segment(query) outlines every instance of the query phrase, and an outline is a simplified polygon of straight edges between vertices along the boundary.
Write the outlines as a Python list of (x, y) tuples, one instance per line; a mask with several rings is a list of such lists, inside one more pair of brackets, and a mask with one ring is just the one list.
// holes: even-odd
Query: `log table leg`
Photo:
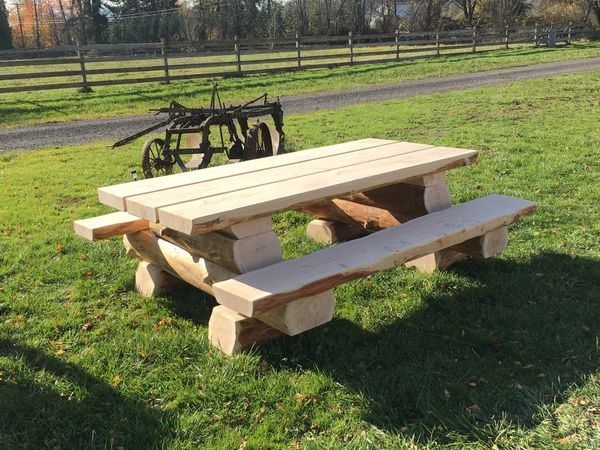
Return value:
[[(366, 230), (378, 230), (395, 226), (417, 217), (451, 207), (452, 203), (444, 173), (435, 173), (418, 178), (407, 180), (402, 183), (326, 201), (305, 208), (304, 212), (319, 217), (311, 222), (307, 228), (307, 236), (314, 240), (328, 244), (357, 237)], [(424, 272), (428, 273), (445, 268), (456, 261), (466, 258), (463, 254), (454, 250), (444, 250), (408, 262), (407, 266), (415, 267)]]
[(144, 261), (140, 261), (135, 277), (136, 290), (142, 295), (148, 297), (165, 294), (183, 285), (182, 280), (157, 266), (157, 265)]
[[(246, 317), (231, 309), (221, 305), (214, 308), (209, 323), (209, 339), (212, 344), (226, 354), (231, 355), (250, 348), (255, 345), (278, 337), (284, 334), (293, 336), (316, 327), (332, 320), (335, 306), (335, 299), (332, 289), (320, 294), (302, 298), (253, 318)], [(277, 238), (272, 230), (267, 233), (259, 233), (254, 236), (258, 248), (277, 249), (277, 251), (270, 251), (272, 258), (268, 263), (264, 260), (265, 256), (263, 252), (256, 252), (252, 255), (245, 255), (243, 265), (238, 264), (238, 271), (242, 273), (277, 262), (281, 261), (281, 250)], [(245, 226), (245, 239), (252, 237), (250, 221)], [(233, 236), (240, 236), (239, 231), (240, 227), (236, 230), (227, 230), (226, 234)]]
[[(128, 255), (141, 258), (136, 277), (136, 288), (141, 295), (148, 296), (164, 294), (186, 282), (212, 295), (212, 285), (217, 282), (232, 278), (239, 274), (280, 262), (282, 258), (280, 243), (273, 230), (270, 217), (232, 226), (222, 231), (193, 236), (186, 235), (156, 224), (150, 224), (150, 229), (124, 235), (124, 244)], [(254, 318), (246, 317), (224, 306), (214, 307), (209, 324), (209, 338), (211, 343), (226, 354), (233, 354), (284, 334), (293, 336), (328, 322), (333, 318), (335, 302), (332, 290), (320, 294), (299, 299)]]

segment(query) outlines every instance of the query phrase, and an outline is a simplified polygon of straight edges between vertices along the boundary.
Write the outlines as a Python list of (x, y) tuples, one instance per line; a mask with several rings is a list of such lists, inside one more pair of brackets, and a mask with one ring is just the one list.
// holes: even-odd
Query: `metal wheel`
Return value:
[(249, 129), (245, 143), (243, 158), (243, 160), (247, 160), (269, 156), (277, 155), (277, 149), (274, 149), (270, 130), (267, 124), (258, 122)]
[(142, 148), (142, 168), (145, 178), (151, 178), (169, 174), (172, 173), (172, 169), (175, 164), (175, 161), (171, 155), (165, 155), (164, 150), (166, 145), (164, 140), (158, 138), (154, 138), (145, 142)]

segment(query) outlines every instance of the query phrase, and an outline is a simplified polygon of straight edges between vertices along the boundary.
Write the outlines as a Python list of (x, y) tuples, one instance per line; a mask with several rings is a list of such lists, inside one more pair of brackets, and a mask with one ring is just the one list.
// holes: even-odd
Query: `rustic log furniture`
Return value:
[[(122, 211), (75, 222), (76, 233), (92, 241), (122, 234), (127, 253), (141, 259), (136, 275), (138, 293), (149, 296), (164, 293), (185, 282), (215, 296), (218, 303), (209, 321), (209, 340), (226, 354), (232, 354), (283, 334), (295, 335), (330, 321), (333, 317), (335, 302), (332, 287), (403, 263), (427, 272), (439, 269), (468, 256), (491, 257), (505, 249), (508, 241), (508, 225), (533, 212), (534, 202), (495, 194), (452, 207), (444, 171), (473, 163), (478, 155), (477, 151), (377, 139), (365, 139), (351, 142), (180, 174), (99, 188), (99, 201)], [(302, 211), (316, 217), (307, 228), (308, 237), (327, 243), (348, 240), (297, 259), (283, 261), (278, 239), (272, 228), (271, 215), (286, 210)]]

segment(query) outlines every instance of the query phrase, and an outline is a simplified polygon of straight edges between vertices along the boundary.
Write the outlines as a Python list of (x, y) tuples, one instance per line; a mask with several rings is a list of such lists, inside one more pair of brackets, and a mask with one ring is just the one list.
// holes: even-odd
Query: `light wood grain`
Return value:
[(231, 164), (215, 167), (205, 170), (195, 171), (109, 186), (99, 188), (98, 193), (100, 202), (120, 210), (126, 210), (126, 199), (133, 196), (145, 194), (213, 180), (222, 180), (229, 177), (260, 171), (277, 167), (282, 169), (286, 166), (302, 162), (370, 148), (374, 151), (379, 147), (395, 143), (395, 141), (369, 138), (340, 144), (331, 145), (309, 150), (279, 155), (274, 158), (262, 158), (235, 164)]
[(149, 225), (148, 221), (124, 212), (117, 212), (86, 219), (78, 220), (74, 222), (74, 229), (76, 234), (91, 241), (106, 239), (111, 237), (141, 230), (148, 229)]
[(436, 147), (413, 153), (387, 158), (385, 162), (373, 161), (357, 166), (352, 166), (297, 178), (283, 182), (260, 186), (229, 194), (218, 195), (159, 209), (159, 222), (168, 227), (189, 234), (199, 234), (220, 229), (240, 221), (256, 218), (282, 211), (301, 208), (305, 205), (319, 200), (377, 188), (396, 183), (402, 179), (472, 163), (477, 157), (477, 151), (440, 147)]
[(214, 284), (213, 290), (218, 302), (250, 317), (256, 316), (268, 310), (285, 304), (295, 299), (323, 292), (339, 284), (402, 264), (409, 260), (453, 246), (519, 220), (522, 216), (533, 213), (536, 203), (507, 196), (491, 195), (415, 219), (399, 226), (378, 232), (366, 237), (324, 249), (298, 259), (284, 262), (240, 276), (234, 279)]
[(238, 239), (227, 236), (218, 232), (208, 233), (200, 235), (192, 236), (164, 227), (159, 224), (151, 224), (150, 228), (154, 234), (186, 250), (191, 254), (211, 261), (233, 272), (240, 274), (281, 261), (282, 255), (279, 240), (273, 231), (250, 236), (242, 239)]
[(186, 282), (212, 295), (212, 285), (216, 282), (231, 279), (235, 274), (212, 262), (193, 255), (176, 245), (159, 238), (149, 230), (126, 234), (126, 247), (130, 247), (146, 261), (153, 264)]
[(263, 170), (240, 173), (233, 180), (217, 179), (130, 197), (126, 199), (126, 210), (131, 214), (155, 222), (159, 222), (159, 209), (167, 207), (214, 196), (241, 193), (247, 189), (262, 186), (266, 188), (276, 183), (293, 182), (293, 179), (321, 173), (346, 167), (354, 167), (358, 169), (367, 163), (377, 161), (382, 165), (387, 164), (390, 158), (422, 151), (432, 147), (427, 145), (399, 142), (381, 146), (375, 149), (369, 148), (364, 150), (347, 152), (328, 156), (282, 167), (267, 168)]
[(154, 264), (144, 261), (140, 261), (135, 277), (135, 282), (137, 293), (146, 297), (150, 297), (167, 293), (185, 284), (183, 281), (162, 269)]
[(283, 333), (254, 318), (246, 317), (224, 306), (220, 305), (213, 309), (208, 326), (208, 337), (211, 344), (227, 355), (234, 355), (251, 348), (255, 345), (280, 337)]
[(443, 249), (417, 258), (406, 262), (405, 266), (415, 268), (421, 272), (428, 274), (432, 274), (435, 272), (443, 270), (455, 263), (463, 260), (467, 258), (467, 255), (455, 251), (451, 248)]
[(309, 330), (326, 323), (332, 320), (335, 308), (335, 298), (332, 289), (327, 291), (307, 297), (302, 297), (291, 302), (257, 315), (257, 319), (263, 322), (289, 336), (293, 336)]
[(467, 255), (482, 258), (489, 258), (495, 256), (505, 250), (508, 244), (508, 226), (504, 226), (489, 232), (482, 236), (461, 243), (452, 247), (452, 249)]
[(306, 232), (307, 237), (317, 242), (327, 244), (353, 239), (364, 232), (363, 228), (356, 225), (349, 224), (336, 221), (317, 219), (310, 221), (307, 227)]

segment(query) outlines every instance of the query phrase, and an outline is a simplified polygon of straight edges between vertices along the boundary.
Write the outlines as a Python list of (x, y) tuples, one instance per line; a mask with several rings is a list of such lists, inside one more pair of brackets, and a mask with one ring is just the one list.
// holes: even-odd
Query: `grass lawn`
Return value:
[[(343, 89), (353, 87), (459, 74), (594, 56), (600, 56), (600, 43), (592, 42), (551, 49), (522, 47), (476, 54), (379, 64), (371, 64), (331, 69), (317, 69), (272, 75), (258, 75), (220, 80), (222, 99), (228, 103), (242, 103), (267, 92), (273, 97), (311, 92)], [(155, 83), (94, 88), (94, 93), (82, 94), (73, 89), (5, 94), (0, 94), (0, 127), (109, 116), (147, 112), (149, 108), (165, 106), (173, 99), (190, 106), (208, 105), (212, 86), (210, 78), (187, 81), (174, 82), (168, 86)], [(18, 68), (19, 71), (36, 72), (45, 69), (38, 67)], [(0, 85), (30, 83), (32, 80), (0, 82)], [(0, 74), (14, 72), (15, 68), (0, 68)], [(122, 74), (110, 76), (125, 77), (133, 75)], [(48, 66), (53, 70), (58, 70), (56, 66)], [(156, 64), (156, 60), (144, 63)], [(53, 82), (62, 81), (56, 78)]]
[[(71, 221), (110, 211), (97, 203), (95, 188), (126, 180), (138, 163), (140, 142), (115, 152), (101, 144), (0, 155), (0, 448), (315, 448), (598, 448), (600, 444), (600, 130), (600, 72), (425, 97), (287, 118), (286, 129), (292, 148), (299, 149), (369, 136), (479, 149), (482, 153), (476, 166), (451, 171), (449, 182), (456, 203), (497, 192), (538, 201), (538, 211), (512, 228), (509, 249), (496, 259), (462, 262), (446, 272), (429, 277), (401, 267), (336, 288), (337, 310), (333, 322), (300, 336), (279, 340), (240, 357), (226, 358), (207, 344), (207, 323), (214, 300), (192, 289), (153, 299), (142, 298), (134, 292), (135, 261), (126, 257), (120, 239), (91, 244), (73, 235)], [(302, 235), (308, 218), (298, 213), (283, 213), (274, 219), (287, 258), (314, 250), (315, 246)]]

